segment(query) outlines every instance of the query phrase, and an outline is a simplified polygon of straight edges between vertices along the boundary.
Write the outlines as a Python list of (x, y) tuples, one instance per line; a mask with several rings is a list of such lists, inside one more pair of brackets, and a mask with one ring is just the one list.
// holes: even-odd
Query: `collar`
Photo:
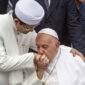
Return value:
[(57, 63), (61, 53), (61, 49), (59, 47), (57, 54), (56, 55), (49, 65), (47, 71), (46, 71), (49, 75), (51, 73)]
[(17, 29), (13, 19), (13, 16), (12, 15), (13, 11), (12, 10), (8, 12), (9, 16), (9, 19), (12, 26), (16, 34), (19, 34), (19, 30), (18, 32)]

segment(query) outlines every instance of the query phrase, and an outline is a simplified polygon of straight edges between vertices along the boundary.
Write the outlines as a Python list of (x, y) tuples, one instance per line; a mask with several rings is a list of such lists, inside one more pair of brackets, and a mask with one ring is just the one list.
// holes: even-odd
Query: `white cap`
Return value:
[(15, 12), (16, 16), (23, 22), (26, 24), (32, 25), (40, 23), (40, 22), (44, 16), (45, 12), (44, 14), (44, 9), (42, 7), (37, 1), (33, 0), (20, 0), (16, 3)]
[(42, 33), (50, 35), (58, 39), (60, 39), (58, 37), (58, 33), (57, 35), (56, 31), (52, 30), (54, 29), (48, 28), (43, 28), (45, 29), (41, 29), (38, 33), (38, 34)]

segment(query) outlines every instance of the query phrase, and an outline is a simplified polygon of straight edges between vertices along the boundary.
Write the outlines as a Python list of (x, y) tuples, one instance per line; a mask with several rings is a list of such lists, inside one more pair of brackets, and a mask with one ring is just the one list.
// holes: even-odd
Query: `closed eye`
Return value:
[(47, 49), (49, 47), (47, 45), (43, 45), (42, 48)]

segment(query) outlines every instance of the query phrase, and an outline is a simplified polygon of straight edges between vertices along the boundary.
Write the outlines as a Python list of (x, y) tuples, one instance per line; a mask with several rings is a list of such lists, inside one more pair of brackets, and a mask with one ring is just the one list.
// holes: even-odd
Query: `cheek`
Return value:
[(57, 51), (56, 53), (56, 49), (52, 49), (54, 50), (50, 50), (48, 54), (50, 61), (52, 61), (52, 60), (56, 55)]
[(52, 57), (52, 51), (48, 50), (44, 52), (46, 53), (45, 54), (49, 60), (53, 60), (51, 59)]
[(25, 30), (22, 26), (21, 29), (21, 30)]
[(20, 29), (21, 32), (26, 32), (26, 31), (22, 26)]
[(22, 31), (23, 29), (23, 27), (19, 26), (18, 27), (19, 31)]

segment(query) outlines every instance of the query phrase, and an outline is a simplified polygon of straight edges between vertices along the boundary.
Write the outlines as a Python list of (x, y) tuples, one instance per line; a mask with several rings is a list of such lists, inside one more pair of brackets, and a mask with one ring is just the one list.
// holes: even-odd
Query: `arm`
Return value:
[(72, 56), (79, 55), (81, 57), (84, 62), (85, 62), (85, 58), (83, 54), (77, 50), (73, 48), (62, 45), (61, 44), (60, 48), (67, 51), (72, 53), (74, 55)]
[(85, 58), (84, 55), (77, 50), (73, 48), (71, 51), (71, 52), (73, 55), (74, 56), (78, 55), (79, 56), (81, 57), (84, 62), (85, 62)]
[(83, 29), (80, 22), (76, 8), (75, 1), (76, 0), (67, 0), (66, 7), (67, 14), (66, 19), (67, 17), (67, 21), (66, 24), (67, 22), (67, 27), (69, 31), (70, 36), (73, 47), (74, 48), (75, 48), (81, 52), (85, 55), (85, 43), (84, 45), (85, 39), (85, 33), (83, 33)]
[[(34, 57), (33, 53), (28, 53), (26, 54), (25, 54), (21, 56), (12, 57), (7, 55), (0, 55), (0, 71), (5, 71), (3, 72), (8, 71), (9, 71), (21, 69), (29, 68), (34, 67), (33, 61)], [(30, 65), (30, 63), (31, 63), (31, 64)]]
[[(15, 57), (7, 55), (6, 54), (5, 47), (4, 47), (2, 38), (0, 38), (0, 71), (9, 71), (21, 69), (27, 68), (34, 67), (33, 60), (34, 60), (34, 56), (33, 53), (29, 53), (19, 56), (13, 56)], [(30, 65), (30, 63), (31, 63), (31, 64)]]

